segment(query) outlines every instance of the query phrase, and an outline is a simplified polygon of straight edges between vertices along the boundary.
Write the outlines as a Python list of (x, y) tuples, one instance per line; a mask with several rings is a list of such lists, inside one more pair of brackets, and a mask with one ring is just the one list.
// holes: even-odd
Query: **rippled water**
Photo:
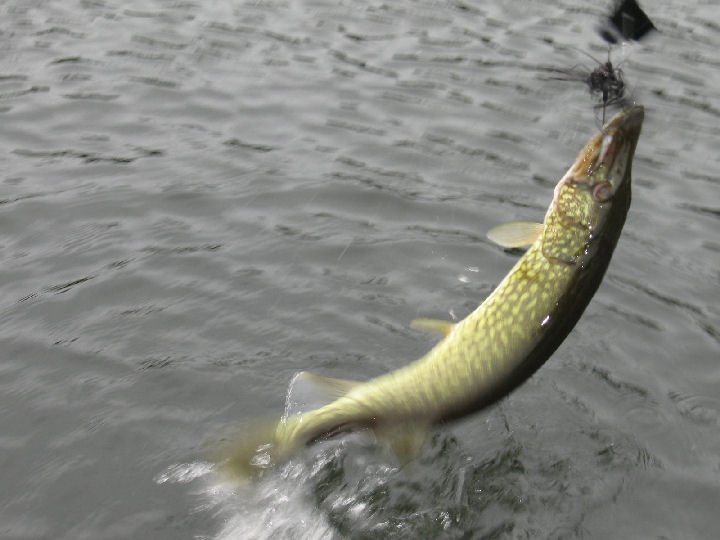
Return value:
[(582, 50), (603, 59), (605, 51), (591, 30), (606, 7), (577, 2), (377, 2), (283, 1), (279, 2), (77, 1), (7, 1), (0, 6), (0, 354), (0, 535), (4, 538), (443, 538), (711, 538), (717, 533), (720, 502), (720, 246), (719, 231), (720, 9), (713, 2), (645, 2), (660, 32), (640, 46), (614, 51), (636, 100), (646, 105), (646, 119), (634, 164), (634, 204), (606, 279), (577, 328), (537, 375), (500, 405), (435, 434), (420, 460), (401, 470), (359, 434), (318, 445), (252, 487), (223, 486), (209, 471), (205, 444), (243, 419), (282, 409), (286, 385), (297, 370), (362, 380), (403, 365), (429, 349), (433, 338), (407, 329), (414, 317), (462, 318), (495, 286), (517, 257), (489, 244), (484, 232), (503, 221), (541, 218), (554, 185), (598, 123), (585, 87), (548, 78), (553, 68), (594, 67)]

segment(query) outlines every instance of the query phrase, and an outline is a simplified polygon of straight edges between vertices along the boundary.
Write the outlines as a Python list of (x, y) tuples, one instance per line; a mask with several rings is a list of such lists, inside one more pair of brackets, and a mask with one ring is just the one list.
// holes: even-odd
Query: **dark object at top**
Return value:
[(610, 44), (615, 44), (622, 39), (631, 40), (640, 40), (651, 31), (656, 29), (654, 25), (640, 7), (636, 0), (618, 0), (613, 11), (606, 21), (598, 30), (601, 37)]

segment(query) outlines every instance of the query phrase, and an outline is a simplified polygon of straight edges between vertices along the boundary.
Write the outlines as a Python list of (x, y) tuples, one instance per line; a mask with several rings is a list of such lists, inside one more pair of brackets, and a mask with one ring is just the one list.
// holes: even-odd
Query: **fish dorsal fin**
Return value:
[(433, 331), (441, 334), (446, 337), (452, 332), (456, 325), (455, 323), (441, 320), (425, 318), (420, 318), (412, 321), (410, 325), (413, 328)]
[(321, 407), (345, 395), (360, 382), (324, 377), (305, 371), (296, 374), (290, 382), (286, 396), (285, 417), (304, 413)]
[(427, 438), (429, 430), (429, 424), (422, 421), (409, 421), (411, 422), (386, 424), (381, 423), (374, 425), (373, 430), (379, 442), (396, 456), (403, 466), (418, 457)]
[(512, 222), (497, 226), (489, 230), (487, 236), (490, 240), (504, 248), (517, 248), (526, 247), (532, 244), (539, 238), (543, 231), (544, 227), (543, 223), (527, 222)]

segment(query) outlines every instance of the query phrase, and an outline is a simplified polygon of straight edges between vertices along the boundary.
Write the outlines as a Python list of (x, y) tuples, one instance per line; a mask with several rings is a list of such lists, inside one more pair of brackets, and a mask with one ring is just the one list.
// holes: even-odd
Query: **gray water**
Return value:
[(592, 29), (607, 6), (582, 2), (459, 2), (215, 1), (17, 0), (0, 4), (0, 537), (5, 539), (484, 538), (715, 538), (720, 525), (720, 172), (720, 9), (715, 2), (644, 2), (659, 32), (642, 44), (614, 50), (633, 96), (647, 111), (635, 161), (633, 207), (607, 276), (578, 326), (537, 374), (499, 405), (435, 433), (419, 460), (402, 469), (359, 434), (316, 445), (250, 487), (225, 484), (211, 472), (207, 447), (243, 420), (282, 411), (287, 384), (298, 369), (360, 381), (404, 365), (429, 349), (435, 338), (407, 328), (414, 317), (462, 318), (490, 292), (518, 257), (487, 242), (485, 231), (508, 220), (541, 220), (555, 184), (599, 122), (583, 84), (550, 79), (554, 68), (594, 68), (584, 51), (604, 60), (606, 51)]

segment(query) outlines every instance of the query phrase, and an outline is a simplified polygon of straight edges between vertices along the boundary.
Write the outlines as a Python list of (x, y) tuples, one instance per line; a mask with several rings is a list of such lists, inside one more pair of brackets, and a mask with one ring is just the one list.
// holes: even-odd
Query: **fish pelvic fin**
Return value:
[(488, 231), (487, 236), (493, 242), (504, 248), (520, 248), (532, 245), (542, 234), (544, 227), (543, 223), (527, 222), (511, 222), (494, 227)]
[(411, 327), (417, 329), (427, 330), (439, 333), (446, 337), (452, 332), (456, 325), (457, 324), (447, 321), (425, 318), (414, 319), (410, 324)]

